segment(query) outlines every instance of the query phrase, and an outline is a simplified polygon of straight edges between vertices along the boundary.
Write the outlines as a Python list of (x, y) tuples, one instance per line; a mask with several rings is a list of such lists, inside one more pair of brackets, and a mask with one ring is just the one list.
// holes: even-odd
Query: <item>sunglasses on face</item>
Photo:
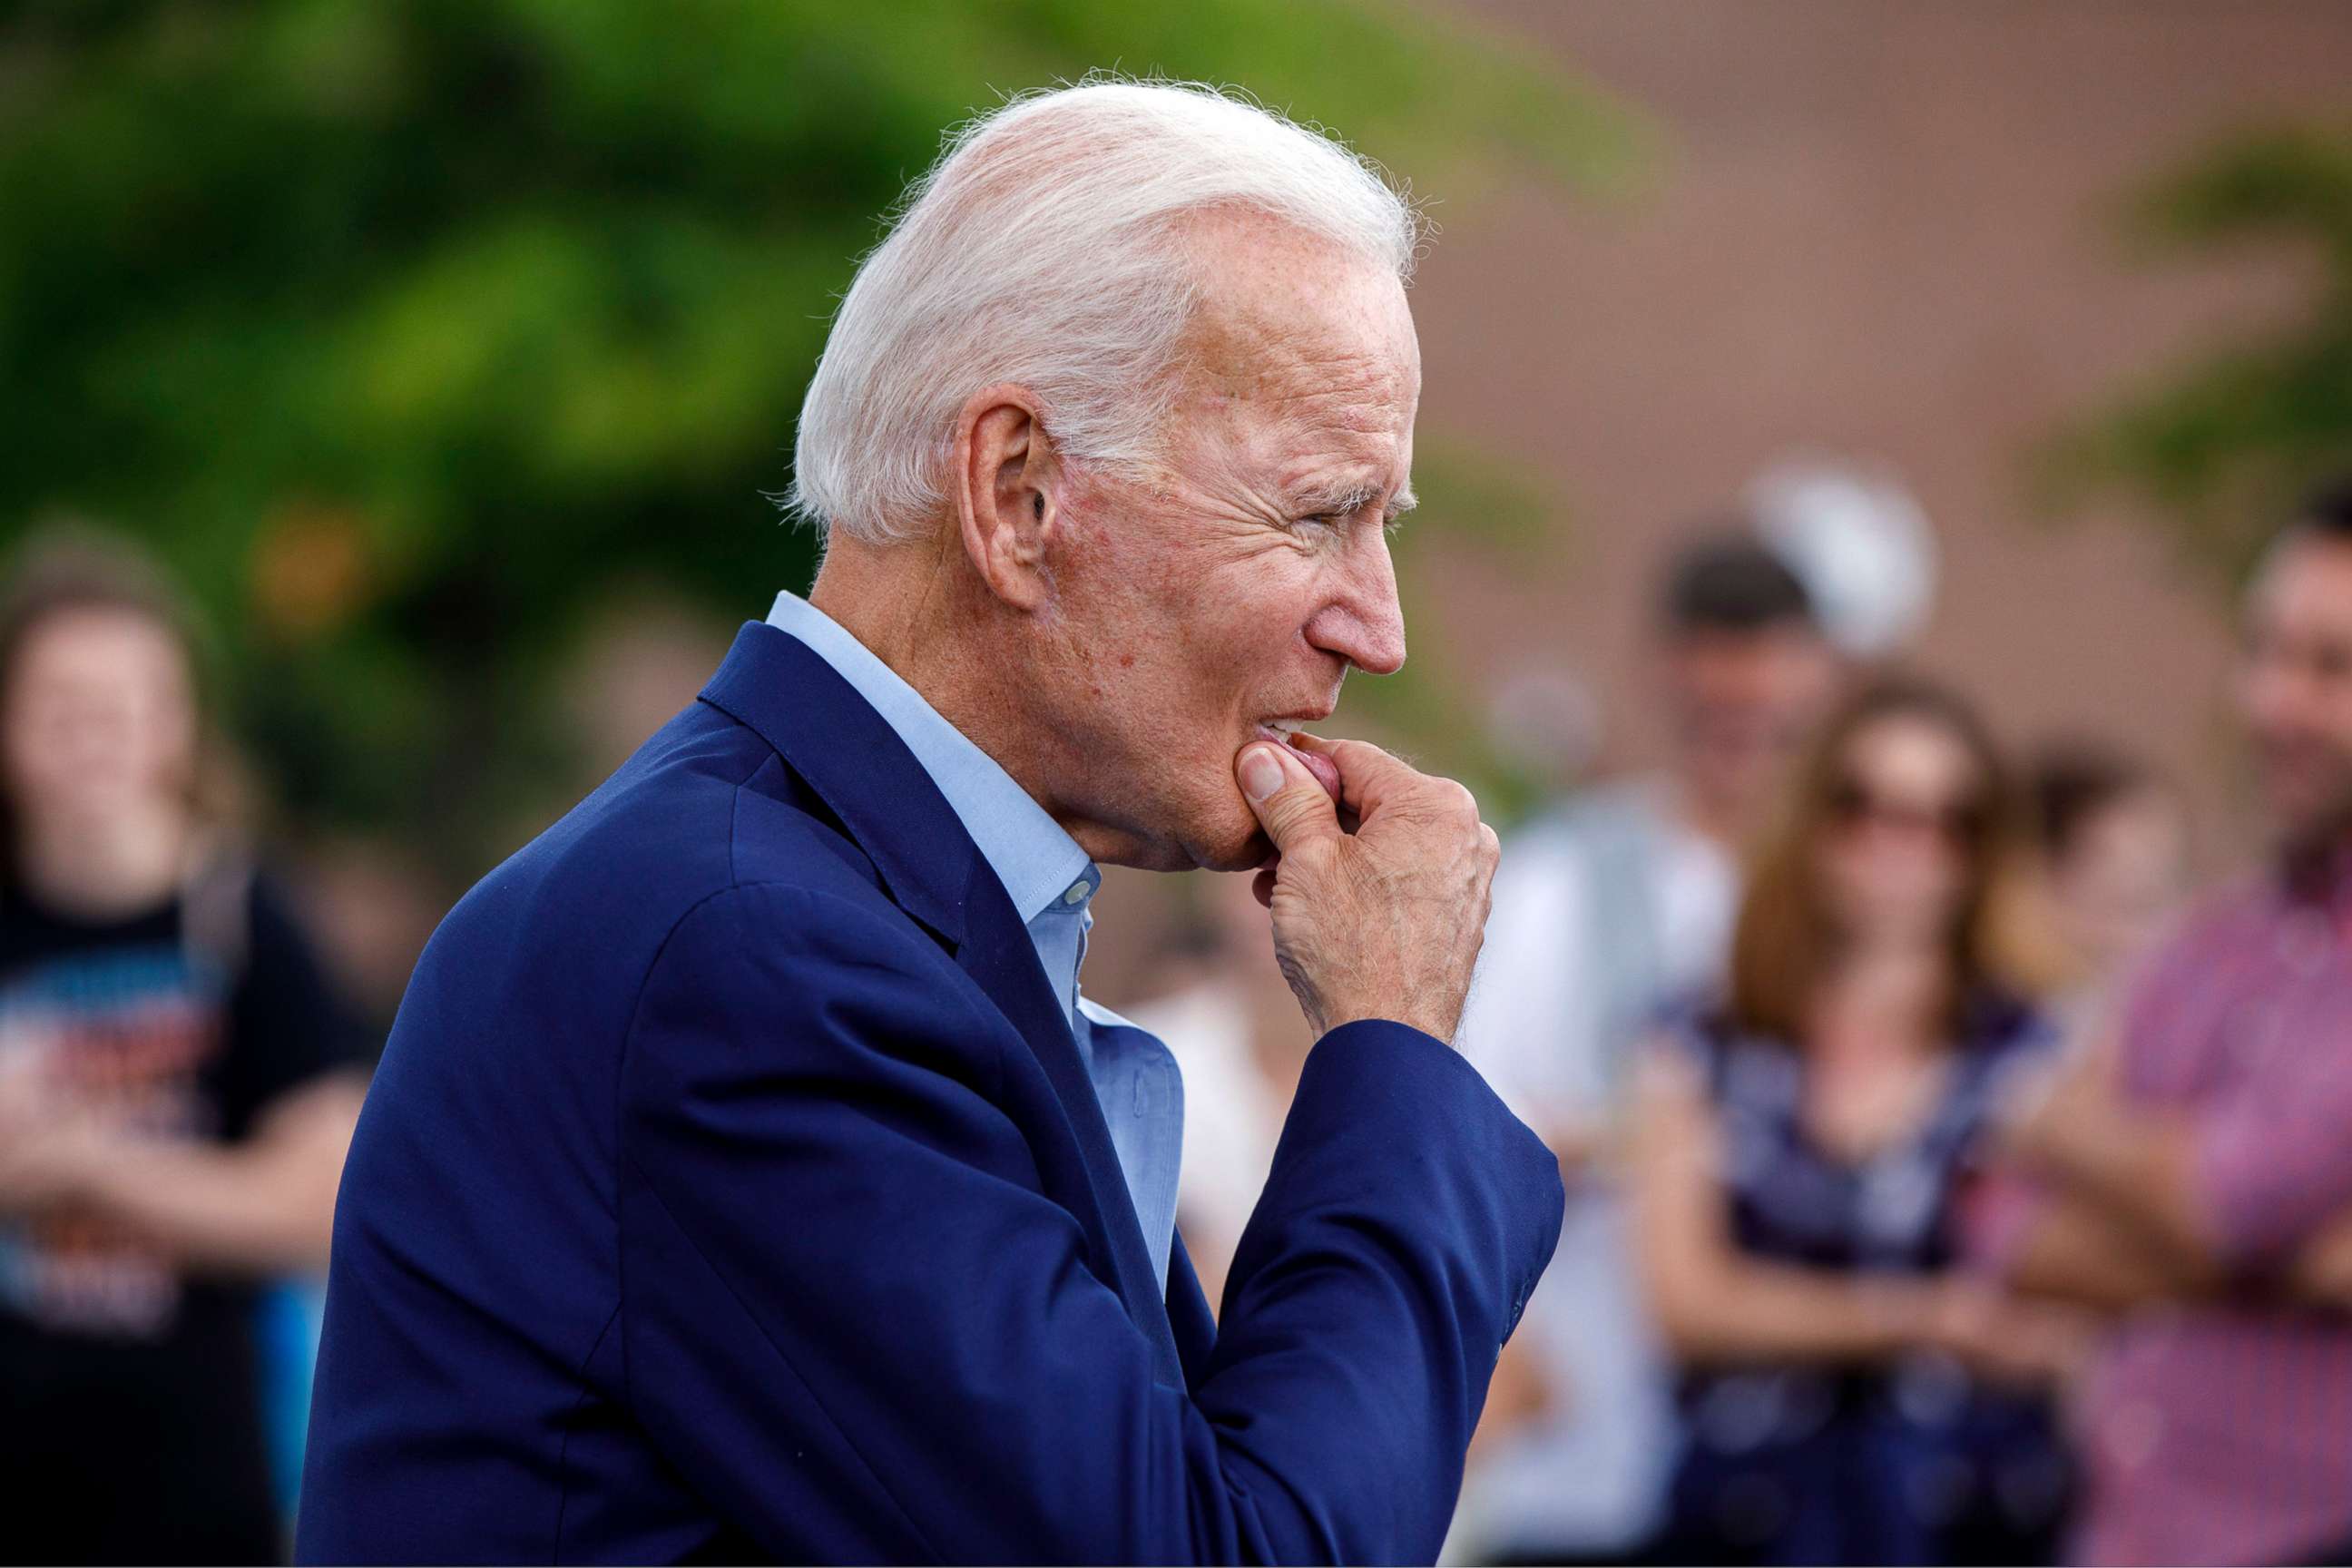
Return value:
[(1984, 803), (1973, 799), (1937, 804), (1906, 800), (1877, 792), (1856, 779), (1843, 780), (1828, 796), (1829, 819), (1843, 830), (1872, 824), (1909, 835), (1932, 836), (1955, 847), (1967, 847), (1980, 839), (1988, 824)]

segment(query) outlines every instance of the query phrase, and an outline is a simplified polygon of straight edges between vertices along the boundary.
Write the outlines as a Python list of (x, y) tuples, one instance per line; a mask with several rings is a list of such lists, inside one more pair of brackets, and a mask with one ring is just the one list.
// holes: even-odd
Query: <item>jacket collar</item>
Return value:
[(1088, 1180), (1076, 1211), (1102, 1273), (1112, 1281), (1132, 1317), (1152, 1340), (1162, 1377), (1181, 1387), (1183, 1377), (1175, 1341), (1104, 1117), (1069, 1026), (1011, 899), (939, 788), (891, 726), (828, 662), (797, 638), (766, 623), (747, 623), (700, 700), (755, 731), (822, 799), (876, 867), (889, 898), (952, 948), (958, 963), (1017, 1027), (1046, 1074), (1081, 1152)]
[(895, 731), (947, 801), (1003, 886), (1024, 925), (1063, 902), (1068, 889), (1082, 879), (1093, 880), (1093, 867), (1085, 850), (995, 760), (941, 715), (926, 698), (847, 629), (810, 602), (788, 591), (779, 594), (767, 620), (819, 655)]

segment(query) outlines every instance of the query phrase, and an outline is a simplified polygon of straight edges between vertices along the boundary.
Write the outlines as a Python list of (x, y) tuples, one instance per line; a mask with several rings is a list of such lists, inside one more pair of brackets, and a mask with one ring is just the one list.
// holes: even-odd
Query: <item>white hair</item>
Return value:
[(909, 189), (892, 230), (862, 264), (839, 310), (802, 410), (788, 506), (828, 532), (879, 543), (917, 534), (945, 503), (944, 466), (956, 416), (973, 391), (1002, 381), (1028, 388), (1058, 452), (1075, 460), (1128, 466), (1150, 459), (1176, 391), (1175, 357), (1201, 291), (1181, 220), (1213, 208), (1259, 211), (1409, 278), (1423, 234), (1420, 214), (1369, 161), (1335, 141), (1235, 95), (1200, 84), (1091, 78), (1078, 85), (1018, 97), (953, 132), (940, 159)]

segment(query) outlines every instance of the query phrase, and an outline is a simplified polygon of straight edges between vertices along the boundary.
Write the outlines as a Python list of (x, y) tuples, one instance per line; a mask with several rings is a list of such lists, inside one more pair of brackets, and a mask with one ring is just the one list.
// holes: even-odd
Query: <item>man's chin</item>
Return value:
[(1236, 787), (1227, 780), (1222, 788), (1188, 792), (1172, 798), (1130, 799), (1116, 828), (1102, 827), (1103, 837), (1088, 844), (1089, 851), (1102, 863), (1162, 872), (1255, 870), (1273, 854), (1273, 847)]
[(2352, 810), (2314, 810), (2303, 813), (2279, 813), (2278, 847), (2291, 859), (2330, 859), (2352, 849)]
[(1148, 833), (1129, 831), (1114, 843), (1087, 847), (1099, 863), (1157, 872), (1255, 870), (1274, 852), (1271, 845), (1250, 815), (1238, 823), (1187, 824)]
[(1237, 815), (1207, 826), (1186, 843), (1191, 867), (1215, 872), (1250, 871), (1261, 867), (1275, 851), (1255, 817), (1236, 798)]
[(2333, 780), (2328, 784), (2273, 782), (2270, 784), (2268, 807), (2284, 846), (2291, 854), (2315, 852), (2340, 847), (2352, 837), (2352, 788), (2336, 787)]
[(1219, 852), (1196, 856), (1194, 863), (1198, 869), (1224, 873), (1254, 871), (1264, 866), (1275, 852), (1271, 843), (1261, 832), (1253, 834), (1237, 847)]

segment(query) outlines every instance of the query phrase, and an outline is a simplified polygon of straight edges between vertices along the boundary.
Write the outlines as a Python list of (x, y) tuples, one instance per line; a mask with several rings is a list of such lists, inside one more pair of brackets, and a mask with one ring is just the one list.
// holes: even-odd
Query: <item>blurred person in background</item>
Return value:
[(1506, 1561), (1615, 1560), (1641, 1548), (1655, 1529), (1674, 1441), (1669, 1389), (1637, 1296), (1613, 1170), (1595, 1160), (1619, 1114), (1633, 1048), (1671, 1005), (1719, 981), (1739, 892), (1738, 854), (1761, 809), (1844, 682), (1844, 661), (1824, 635), (1802, 581), (1750, 531), (1730, 528), (1706, 535), (1670, 562), (1656, 613), (1654, 655), (1672, 750), (1665, 770), (1591, 789), (1516, 834), (1497, 875), (1485, 953), (1463, 1026), (1464, 1048), (1562, 1158), (1571, 1199), (1557, 1261), (1529, 1304), (1526, 1328), (1508, 1357), (1542, 1387), (1520, 1405), (1549, 1413), (1488, 1458), (1465, 1509), (1484, 1552)]
[(2113, 987), (2126, 977), (2172, 921), (2188, 889), (2189, 825), (2179, 796), (2147, 767), (2122, 752), (2095, 743), (2078, 742), (2050, 746), (2035, 760), (2028, 782), (2037, 866), (2058, 972), (2052, 978), (2062, 994), (2051, 1003), (2053, 1013), (2069, 1026), (2091, 1020)]
[(2272, 869), (2208, 903), (2158, 952), (2123, 999), (2114, 1031), (2015, 1104), (2004, 1145), (2023, 1180), (1987, 1197), (1977, 1239), (1988, 1268), (2016, 1289), (2095, 1306), (2114, 1318), (2097, 1341), (2080, 1405), (2088, 1493), (2080, 1554), (2093, 1563), (2341, 1563), (2352, 1561), (2352, 484), (2315, 495), (2273, 545), (2251, 586), (2238, 703), (2278, 837)]
[(2014, 905), (2003, 765), (1975, 713), (1939, 687), (1895, 679), (1867, 687), (1832, 720), (1796, 783), (1784, 818), (1762, 842), (1738, 921), (1727, 991), (1667, 1031), (1642, 1061), (1631, 1165), (1640, 1268), (1679, 1378), (1685, 1440), (1660, 1556), (1668, 1561), (1835, 1563), (2046, 1561), (2061, 1521), (2069, 1467), (2035, 1385), (2061, 1372), (2072, 1341), (2063, 1314), (2012, 1305), (1956, 1268), (1957, 1209), (2000, 1085), (2053, 1038), (2018, 984), (2004, 921)]
[(274, 884), (256, 873), (229, 830), (199, 704), (194, 637), (176, 598), (143, 558), (97, 535), (56, 535), (28, 548), (0, 597), (0, 1468), (7, 1482), (6, 1552), (17, 1561), (254, 1562), (281, 1559), (285, 1546), (268, 1468), (254, 1315), (262, 1279), (324, 1266), (336, 1184), (363, 1087), (357, 1035)]

